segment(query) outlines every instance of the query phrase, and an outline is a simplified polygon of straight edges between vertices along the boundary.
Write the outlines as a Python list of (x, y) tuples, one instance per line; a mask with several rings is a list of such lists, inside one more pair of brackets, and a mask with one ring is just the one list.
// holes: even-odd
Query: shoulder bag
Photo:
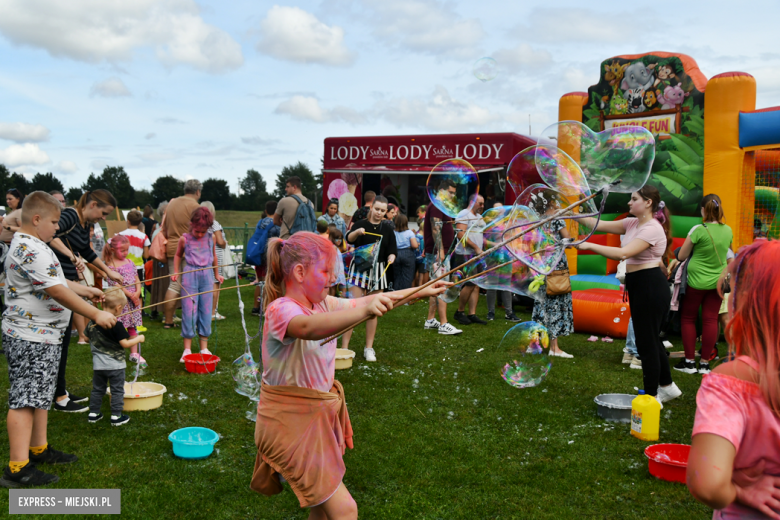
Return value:
[(555, 296), (568, 294), (572, 292), (569, 273), (568, 269), (554, 270), (546, 276), (546, 294), (549, 296)]

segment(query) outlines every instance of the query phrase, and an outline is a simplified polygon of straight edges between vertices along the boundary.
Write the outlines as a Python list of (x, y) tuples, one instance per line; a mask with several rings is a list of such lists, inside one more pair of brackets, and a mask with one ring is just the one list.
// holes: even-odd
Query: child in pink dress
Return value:
[[(328, 239), (310, 232), (298, 232), (287, 240), (270, 239), (267, 250), (268, 268), (265, 285), (265, 322), (262, 347), (263, 374), (255, 436), (258, 451), (251, 488), (268, 496), (281, 492), (279, 474), (289, 483), (302, 507), (311, 508), (309, 518), (357, 518), (357, 506), (342, 481), (345, 471), (343, 455), (347, 447), (352, 448), (352, 433), (341, 384), (335, 378), (336, 340), (320, 345), (321, 340), (369, 316), (381, 316), (413, 290), (379, 293), (356, 299), (342, 299), (327, 295), (336, 278), (337, 251)], [(440, 282), (418, 293), (420, 297), (436, 296), (445, 290), (448, 284)]]
[[(132, 311), (141, 307), (141, 284), (138, 277), (135, 264), (127, 257), (130, 244), (128, 238), (122, 235), (116, 235), (107, 241), (102, 253), (103, 259), (108, 268), (120, 274), (123, 278), (122, 285), (130, 285), (122, 289), (128, 300), (124, 308), (123, 313)], [(142, 326), (142, 318), (141, 311), (137, 310), (118, 318), (133, 339), (138, 334), (137, 327)], [(146, 363), (145, 359), (139, 355), (137, 345), (130, 347), (131, 352), (130, 360), (135, 363)], [(108, 288), (121, 285), (107, 278)]]
[(726, 333), (731, 352), (737, 359), (720, 365), (704, 377), (697, 396), (697, 408), (687, 472), (687, 485), (695, 498), (714, 509), (713, 519), (780, 519), (780, 273), (780, 242), (759, 239), (752, 245), (742, 249), (730, 267), (730, 281), (733, 288), (729, 306), (729, 320)]

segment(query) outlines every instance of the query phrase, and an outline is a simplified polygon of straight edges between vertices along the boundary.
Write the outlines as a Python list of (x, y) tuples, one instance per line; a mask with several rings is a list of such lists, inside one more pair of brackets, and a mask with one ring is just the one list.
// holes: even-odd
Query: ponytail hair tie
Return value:
[(663, 201), (661, 201), (658, 206), (658, 209), (659, 211), (664, 209), (665, 207), (665, 202)]

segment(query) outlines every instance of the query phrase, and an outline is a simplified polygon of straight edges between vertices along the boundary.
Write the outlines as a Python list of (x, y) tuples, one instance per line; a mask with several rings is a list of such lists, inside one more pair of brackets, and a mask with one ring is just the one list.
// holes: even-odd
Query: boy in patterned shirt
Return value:
[(103, 301), (102, 291), (67, 281), (53, 251), (47, 245), (57, 232), (61, 207), (59, 202), (47, 192), (35, 191), (27, 197), (22, 211), (21, 226), (13, 237), (5, 263), (6, 274), (5, 299), (7, 306), (2, 318), (2, 343), (5, 348), (8, 365), (9, 379), (7, 427), (10, 447), (10, 463), (4, 469), (0, 482), (3, 487), (39, 486), (57, 482), (60, 478), (37, 469), (37, 464), (59, 464), (75, 462), (77, 457), (55, 449), (47, 444), (47, 415), (54, 396), (63, 332), (69, 322), (71, 310), (83, 315), (108, 328), (117, 322), (114, 316), (89, 305), (81, 298), (89, 298), (96, 302)]

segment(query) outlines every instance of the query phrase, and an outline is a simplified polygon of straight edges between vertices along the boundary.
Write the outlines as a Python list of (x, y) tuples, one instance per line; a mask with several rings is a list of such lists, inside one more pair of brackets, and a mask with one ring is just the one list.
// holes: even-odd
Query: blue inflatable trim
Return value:
[(570, 279), (577, 281), (591, 283), (599, 283), (613, 285), (619, 288), (620, 283), (614, 274), (608, 275), (595, 275), (580, 274), (576, 275), (572, 275)]
[(739, 115), (739, 145), (741, 148), (780, 144), (780, 106), (772, 109), (767, 109), (763, 111), (751, 112), (741, 112)]

